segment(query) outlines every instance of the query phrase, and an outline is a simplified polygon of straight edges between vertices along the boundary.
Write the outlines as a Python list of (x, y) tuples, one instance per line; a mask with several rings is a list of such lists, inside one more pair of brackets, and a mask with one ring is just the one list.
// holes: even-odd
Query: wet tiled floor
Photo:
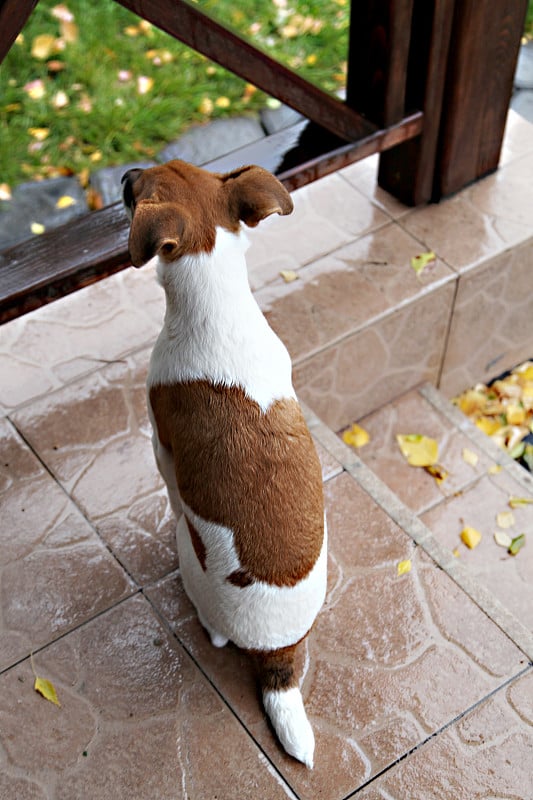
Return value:
[[(129, 270), (2, 327), (0, 340), (0, 800), (222, 800), (270, 798), (396, 800), (531, 800), (533, 764), (533, 552), (530, 542), (514, 559), (492, 541), (496, 514), (506, 509), (509, 495), (533, 497), (533, 480), (499, 451), (432, 387), (442, 372), (444, 387), (471, 377), (480, 348), (489, 353), (487, 342), (466, 340), (461, 364), (453, 337), (467, 321), (469, 280), (488, 270), (494, 279), (507, 247), (509, 272), (498, 299), (508, 321), (498, 326), (491, 350), (502, 364), (533, 343), (530, 321), (510, 343), (506, 328), (532, 280), (524, 265), (532, 258), (533, 224), (524, 213), (506, 225), (515, 208), (503, 175), (509, 167), (518, 176), (533, 152), (520, 119), (511, 115), (501, 172), (440, 206), (411, 212), (375, 187), (375, 161), (365, 161), (298, 192), (290, 236), (280, 220), (251, 233), (250, 270), (259, 301), (291, 349), (299, 392), (311, 407), (307, 414), (321, 460), (330, 533), (328, 595), (300, 663), (301, 686), (318, 743), (312, 772), (282, 753), (264, 716), (250, 664), (236, 648), (213, 649), (181, 587), (170, 508), (152, 457), (144, 388), (149, 353), (162, 318), (163, 300), (151, 269)], [(393, 443), (398, 432), (417, 432), (436, 437), (449, 478), (439, 487), (429, 475), (405, 465)], [(450, 230), (467, 237), (477, 213), (486, 215), (487, 239), (469, 242), (468, 266), (454, 261)], [(356, 418), (372, 433), (369, 445), (355, 453), (335, 433)], [(419, 280), (409, 268), (409, 257), (433, 245), (428, 231), (435, 231), (437, 265)], [(33, 691), (34, 673), (55, 683), (61, 706), (53, 705)], [(458, 544), (463, 522), (483, 530), (482, 544), (471, 552)], [(515, 531), (533, 535), (533, 505), (515, 509)], [(300, 279), (285, 285), (277, 275), (280, 268), (297, 269)], [(531, 190), (521, 178), (517, 203), (524, 208)], [(466, 297), (456, 321), (451, 312), (463, 286)], [(475, 468), (463, 461), (464, 447), (479, 455)], [(411, 571), (398, 575), (398, 562), (410, 559)], [(504, 185), (506, 202), (491, 196)]]

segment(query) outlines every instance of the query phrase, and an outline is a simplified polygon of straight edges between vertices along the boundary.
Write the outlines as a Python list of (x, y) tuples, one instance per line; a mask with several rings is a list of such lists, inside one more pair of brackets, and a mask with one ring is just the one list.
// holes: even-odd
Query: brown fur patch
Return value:
[(255, 651), (251, 653), (255, 661), (259, 682), (263, 690), (268, 690), (275, 691), (286, 690), (295, 687), (298, 683), (295, 671), (295, 660), (298, 643), (287, 647), (262, 653)]
[(206, 571), (206, 565), (207, 551), (199, 533), (185, 514), (185, 519), (193, 547), (193, 548), (203, 570)]
[(291, 399), (275, 401), (266, 413), (238, 387), (215, 387), (205, 380), (175, 385), (151, 387), (150, 398), (160, 440), (174, 455), (178, 488), (183, 501), (200, 517), (232, 529), (241, 567), (255, 579), (279, 586), (293, 586), (309, 573), (318, 559), (323, 541), (323, 502), (321, 470), (317, 455), (298, 403)]
[(254, 581), (253, 577), (246, 570), (240, 569), (231, 573), (226, 579), (229, 582), (238, 587), (243, 588), (252, 584)]

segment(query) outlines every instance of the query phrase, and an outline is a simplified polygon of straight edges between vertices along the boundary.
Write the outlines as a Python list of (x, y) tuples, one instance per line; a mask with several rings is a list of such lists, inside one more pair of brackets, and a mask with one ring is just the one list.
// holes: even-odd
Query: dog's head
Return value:
[(236, 233), (242, 221), (252, 228), (272, 213), (289, 214), (293, 207), (290, 195), (280, 182), (269, 172), (257, 166), (247, 166), (225, 174), (211, 173), (182, 161), (175, 160), (163, 165), (145, 169), (131, 169), (122, 178), (123, 201), (131, 223), (129, 242), (130, 255), (134, 266), (142, 266), (156, 254), (169, 263), (182, 256), (202, 252), (210, 252), (215, 244), (217, 226)]

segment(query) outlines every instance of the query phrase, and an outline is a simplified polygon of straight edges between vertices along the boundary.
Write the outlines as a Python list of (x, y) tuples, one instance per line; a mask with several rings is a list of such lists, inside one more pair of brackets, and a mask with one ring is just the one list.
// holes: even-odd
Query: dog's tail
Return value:
[(255, 653), (263, 699), (264, 708), (284, 749), (292, 756), (305, 764), (308, 768), (312, 768), (315, 743), (313, 731), (306, 715), (301, 693), (298, 687), (294, 664), (297, 645), (272, 651)]

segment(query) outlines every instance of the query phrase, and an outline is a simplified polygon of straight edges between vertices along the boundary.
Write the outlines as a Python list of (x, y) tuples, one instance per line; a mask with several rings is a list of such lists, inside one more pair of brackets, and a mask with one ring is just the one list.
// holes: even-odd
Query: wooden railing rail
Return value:
[[(412, 206), (441, 198), (497, 168), (521, 34), (528, 0), (402, 0), (352, 0), (351, 9), (346, 102), (342, 102), (312, 85), (185, 0), (115, 0), (132, 11), (300, 112), (309, 121), (300, 145), (283, 164), (278, 176), (290, 190), (370, 154), (380, 152), (379, 185)], [(117, 204), (0, 253), (0, 322), (5, 321), (129, 265), (126, 218)], [(0, 62), (8, 51), (38, 0), (0, 0)], [(204, 166), (214, 169), (261, 161), (264, 152), (282, 133)]]

